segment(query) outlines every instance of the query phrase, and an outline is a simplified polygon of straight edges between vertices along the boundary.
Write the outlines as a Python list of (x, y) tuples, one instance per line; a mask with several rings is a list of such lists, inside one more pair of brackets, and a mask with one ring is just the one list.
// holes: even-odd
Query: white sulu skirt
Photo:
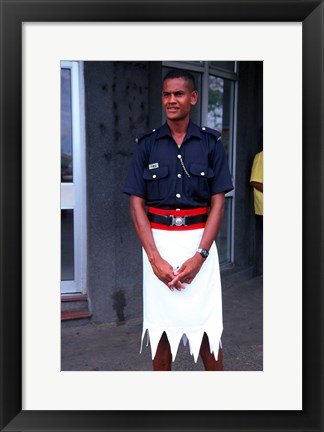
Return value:
[[(200, 270), (191, 284), (184, 284), (187, 288), (180, 291), (176, 290), (172, 291), (155, 276), (146, 254), (143, 248), (143, 327), (140, 352), (142, 352), (143, 340), (147, 332), (147, 346), (150, 341), (152, 359), (154, 359), (157, 347), (163, 332), (167, 335), (171, 347), (172, 361), (175, 360), (179, 344), (182, 338), (184, 344), (189, 341), (190, 352), (196, 363), (198, 359), (202, 339), (205, 331), (209, 339), (210, 349), (217, 361), (223, 328), (222, 309), (222, 297), (218, 255), (216, 246), (214, 242), (205, 261)], [(204, 229), (199, 229), (180, 231), (159, 230), (153, 228), (152, 231), (155, 243), (161, 255), (173, 268), (181, 267), (182, 263), (194, 255), (199, 245)]]

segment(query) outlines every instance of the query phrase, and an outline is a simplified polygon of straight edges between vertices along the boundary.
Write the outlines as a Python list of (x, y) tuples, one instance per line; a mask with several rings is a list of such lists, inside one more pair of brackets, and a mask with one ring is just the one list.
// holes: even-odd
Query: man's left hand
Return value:
[(190, 285), (200, 270), (204, 260), (198, 252), (195, 255), (183, 263), (179, 270), (175, 271), (174, 274), (175, 276), (173, 280), (168, 283), (169, 287), (177, 286), (180, 284), (181, 287), (186, 288), (182, 285), (185, 283)]

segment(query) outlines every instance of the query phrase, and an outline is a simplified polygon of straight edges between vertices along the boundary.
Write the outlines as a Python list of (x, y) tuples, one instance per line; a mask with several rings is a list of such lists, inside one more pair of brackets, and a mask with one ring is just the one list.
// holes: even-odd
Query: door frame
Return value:
[(86, 294), (87, 290), (86, 281), (86, 259), (87, 261), (86, 229), (87, 225), (86, 220), (86, 154), (85, 129), (84, 79), (83, 62), (79, 61), (61, 61), (61, 68), (70, 69), (71, 73), (71, 98), (72, 120), (72, 144), (73, 166), (73, 183), (61, 183), (61, 209), (73, 209), (74, 219), (74, 280), (64, 281), (61, 280), (61, 294), (66, 294), (79, 293)]

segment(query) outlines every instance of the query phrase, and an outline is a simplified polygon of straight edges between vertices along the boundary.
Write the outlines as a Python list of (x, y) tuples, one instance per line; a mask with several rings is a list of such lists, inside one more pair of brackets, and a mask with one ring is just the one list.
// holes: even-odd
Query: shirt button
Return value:
[(155, 174), (151, 177), (153, 177), (154, 180), (157, 176)]
[(179, 194), (176, 194), (177, 199), (178, 198), (181, 198), (181, 194), (177, 193)]
[(205, 174), (205, 172), (201, 172), (201, 176), (204, 176)]
[(179, 178), (181, 178), (182, 177), (180, 173), (176, 176)]

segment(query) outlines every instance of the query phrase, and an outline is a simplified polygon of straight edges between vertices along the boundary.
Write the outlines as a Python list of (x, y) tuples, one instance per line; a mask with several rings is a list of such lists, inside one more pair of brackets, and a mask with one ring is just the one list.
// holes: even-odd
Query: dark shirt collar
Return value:
[[(195, 124), (190, 120), (187, 132), (184, 140), (188, 139), (191, 137), (196, 137), (200, 139), (202, 139), (202, 135), (201, 128)], [(156, 139), (159, 139), (168, 136), (172, 137), (171, 131), (166, 121), (158, 130), (156, 135)]]

